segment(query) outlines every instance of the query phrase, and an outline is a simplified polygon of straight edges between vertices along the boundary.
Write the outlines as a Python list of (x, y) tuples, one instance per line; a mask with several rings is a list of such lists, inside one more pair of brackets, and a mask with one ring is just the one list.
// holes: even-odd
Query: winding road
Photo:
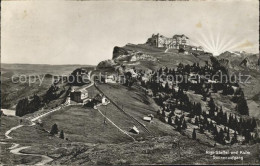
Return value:
[[(52, 161), (53, 159), (45, 155), (35, 154), (31, 154), (20, 152), (21, 151), (25, 149), (27, 149), (31, 147), (32, 146), (21, 146), (20, 148), (20, 144), (14, 143), (11, 144), (13, 145), (9, 148), (10, 152), (16, 155), (20, 155), (35, 156), (41, 157), (42, 159), (41, 161), (33, 165), (44, 165)], [(60, 106), (56, 108), (43, 113), (39, 114), (36, 116), (28, 117), (27, 120), (30, 120), (31, 123), (32, 124), (27, 126), (34, 126), (35, 124), (34, 122), (39, 119), (53, 112), (60, 110), (62, 107)], [(9, 134), (13, 131), (18, 129), (24, 126), (25, 125), (20, 125), (13, 127), (7, 131), (6, 130), (5, 135), (6, 139), (13, 139)], [(67, 101), (66, 104), (61, 106), (68, 106)], [(2, 144), (8, 144), (5, 142), (0, 142)]]

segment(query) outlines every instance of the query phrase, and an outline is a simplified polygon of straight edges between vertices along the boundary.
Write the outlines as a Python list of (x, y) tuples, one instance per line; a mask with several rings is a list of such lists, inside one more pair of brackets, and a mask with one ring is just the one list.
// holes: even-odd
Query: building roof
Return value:
[(79, 90), (75, 90), (75, 92), (87, 93), (88, 92), (87, 89), (77, 89)]
[(183, 34), (181, 35), (176, 34), (176, 35), (173, 36), (173, 38), (182, 37), (186, 37), (184, 38), (190, 39), (188, 37)]

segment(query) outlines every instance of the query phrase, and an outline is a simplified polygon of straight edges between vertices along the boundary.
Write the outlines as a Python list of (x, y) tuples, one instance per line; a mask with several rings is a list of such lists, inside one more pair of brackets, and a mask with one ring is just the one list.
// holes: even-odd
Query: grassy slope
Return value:
[[(152, 134), (152, 136), (156, 137), (157, 136), (169, 136), (167, 135), (173, 136), (180, 135), (179, 133), (175, 131), (173, 127), (169, 125), (162, 122), (156, 118), (151, 123), (144, 121), (143, 122), (143, 117), (149, 115), (147, 114), (152, 114), (156, 116), (158, 108), (158, 107), (151, 98), (146, 96), (145, 93), (135, 87), (134, 87), (130, 89), (124, 86), (120, 85), (104, 84), (100, 84), (99, 86), (101, 90), (120, 106), (123, 106), (124, 110), (129, 114), (145, 125)], [(142, 133), (142, 127), (138, 126), (137, 126), (141, 131)], [(146, 134), (147, 137), (150, 134)]]
[(6, 136), (4, 135), (6, 131), (15, 126), (19, 125), (19, 119), (17, 117), (7, 116), (2, 116), (0, 120), (1, 121), (0, 134), (0, 139), (2, 139)]
[(131, 139), (116, 129), (113, 125), (108, 122), (104, 125), (104, 119), (102, 115), (96, 110), (88, 108), (85, 108), (81, 106), (73, 106), (65, 109), (64, 110), (58, 111), (47, 117), (43, 119), (44, 123), (44, 129), (50, 130), (52, 125), (55, 123), (57, 124), (59, 129), (64, 131), (65, 135), (70, 141), (77, 142), (100, 143), (114, 143), (125, 142), (131, 141)]

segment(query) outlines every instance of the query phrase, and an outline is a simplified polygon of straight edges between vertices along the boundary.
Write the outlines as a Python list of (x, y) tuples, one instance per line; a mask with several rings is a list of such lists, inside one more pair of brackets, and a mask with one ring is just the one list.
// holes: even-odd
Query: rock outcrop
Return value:
[(118, 58), (120, 56), (124, 55), (128, 55), (129, 54), (127, 50), (121, 47), (115, 46), (113, 50), (113, 55), (112, 59)]
[(233, 52), (231, 51), (227, 51), (223, 53), (218, 57), (220, 61), (222, 64), (227, 66), (230, 68), (236, 69), (238, 70), (243, 68), (246, 69), (253, 69), (253, 70), (257, 69), (258, 64), (259, 54), (255, 54), (249, 53), (242, 51), (237, 51)]
[(101, 68), (99, 69), (104, 68), (110, 68), (116, 65), (115, 61), (113, 60), (112, 60), (108, 59), (110, 60), (101, 61), (97, 66), (97, 68)]
[(243, 60), (242, 61), (240, 64), (241, 67), (245, 67), (249, 69), (257, 69), (258, 63), (258, 61), (259, 59), (257, 54), (253, 54), (255, 55), (251, 55), (247, 57)]

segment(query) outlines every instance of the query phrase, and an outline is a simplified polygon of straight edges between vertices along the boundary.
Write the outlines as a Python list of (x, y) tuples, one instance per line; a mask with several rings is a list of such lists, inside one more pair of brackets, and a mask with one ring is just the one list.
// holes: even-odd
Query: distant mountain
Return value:
[(242, 51), (238, 52), (240, 51), (231, 52), (233, 51), (226, 51), (218, 56), (218, 58), (222, 64), (232, 69), (239, 70), (246, 70), (244, 69), (251, 70), (257, 70), (259, 65), (258, 63), (259, 59), (259, 54), (255, 54), (249, 53)]

